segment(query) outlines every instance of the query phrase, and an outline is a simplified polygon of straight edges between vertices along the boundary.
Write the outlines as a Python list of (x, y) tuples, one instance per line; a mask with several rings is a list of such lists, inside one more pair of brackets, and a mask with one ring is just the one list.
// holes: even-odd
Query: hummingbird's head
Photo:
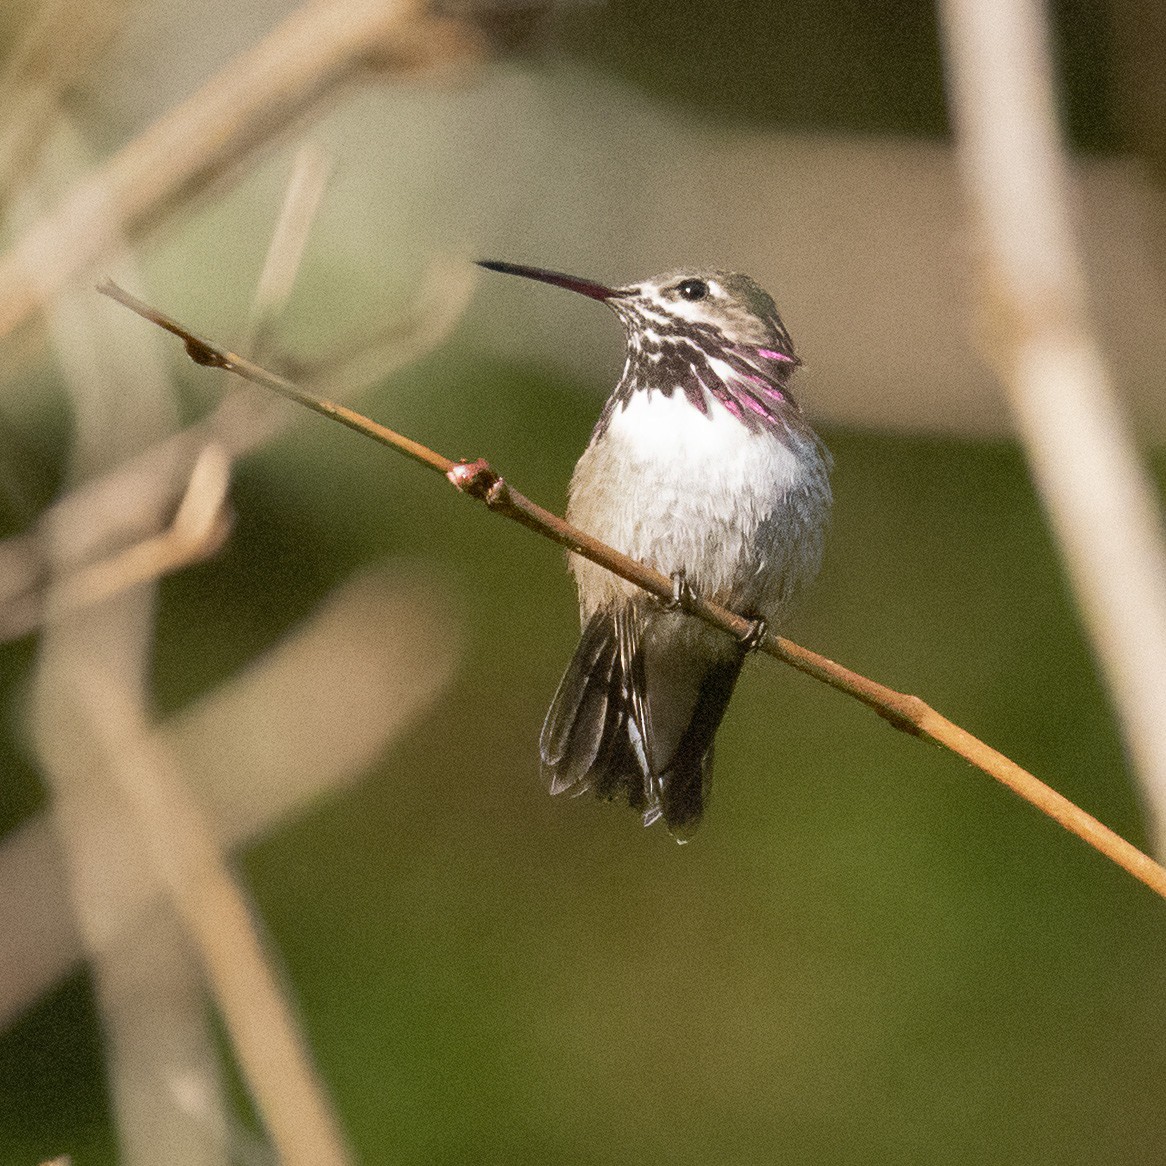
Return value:
[(616, 288), (554, 271), (496, 261), (480, 261), (479, 265), (490, 270), (518, 275), (565, 288), (606, 303), (624, 323), (628, 342), (627, 364), (612, 400), (623, 399), (637, 389), (655, 390), (669, 395), (678, 388), (703, 412), (707, 412), (709, 394), (743, 420), (777, 421), (782, 406), (793, 405), (786, 387), (792, 371), (800, 363), (771, 297), (747, 275), (714, 270), (675, 271)]
[(631, 339), (639, 331), (649, 336), (688, 335), (714, 347), (766, 349), (790, 364), (796, 361), (792, 344), (771, 297), (747, 275), (714, 270), (673, 271), (614, 290), (607, 302), (623, 321)]

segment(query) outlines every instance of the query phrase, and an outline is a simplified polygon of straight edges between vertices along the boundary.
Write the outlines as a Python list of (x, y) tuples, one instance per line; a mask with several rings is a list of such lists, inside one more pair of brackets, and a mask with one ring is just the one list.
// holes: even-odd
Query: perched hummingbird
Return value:
[(625, 798), (648, 826), (662, 817), (670, 832), (682, 842), (699, 822), (709, 792), (715, 735), (750, 645), (683, 613), (685, 592), (697, 593), (755, 621), (755, 633), (779, 620), (796, 592), (817, 573), (831, 501), (829, 453), (803, 417), (787, 386), (799, 361), (771, 297), (746, 275), (710, 270), (672, 272), (626, 286), (611, 287), (558, 272), (486, 260), (480, 266), (566, 288), (607, 304), (625, 325), (627, 361), (571, 479), (567, 519), (579, 528), (673, 579), (674, 602), (665, 604), (581, 556), (569, 557), (579, 594), (583, 635), (548, 711), (539, 742), (551, 793), (590, 791), (602, 799)]

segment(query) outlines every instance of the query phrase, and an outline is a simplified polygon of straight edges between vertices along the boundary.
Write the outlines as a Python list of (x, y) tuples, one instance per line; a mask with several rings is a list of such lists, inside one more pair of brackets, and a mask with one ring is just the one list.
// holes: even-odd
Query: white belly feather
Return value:
[[(568, 520), (596, 537), (669, 575), (683, 569), (694, 589), (738, 609), (751, 609), (775, 619), (788, 586), (782, 581), (788, 569), (799, 570), (807, 557), (816, 558), (816, 547), (794, 545), (809, 535), (816, 544), (820, 531), (806, 532), (793, 516), (787, 502), (803, 487), (807, 466), (777, 435), (741, 424), (720, 402), (709, 398), (709, 413), (701, 414), (679, 390), (669, 396), (655, 391), (634, 393), (625, 405), (617, 407), (606, 429), (581, 456), (572, 481)], [(585, 560), (572, 556), (584, 619), (597, 609), (639, 593), (637, 588)]]

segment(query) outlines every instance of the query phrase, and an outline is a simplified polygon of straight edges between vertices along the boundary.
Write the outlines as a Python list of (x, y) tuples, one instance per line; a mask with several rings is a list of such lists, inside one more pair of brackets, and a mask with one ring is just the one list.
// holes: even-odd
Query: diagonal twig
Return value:
[[(227, 394), (210, 415), (81, 484), (55, 503), (31, 530), (0, 541), (0, 641), (25, 634), (41, 620), (48, 570), (43, 551), (43, 530), (53, 521), (88, 523), (92, 511), (103, 514), (110, 542), (131, 545), (153, 538), (180, 502), (177, 484), (191, 479), (197, 459), (208, 446), (220, 446), (230, 461), (270, 439), (290, 422), (279, 402), (257, 401), (242, 386), (237, 393)], [(473, 269), (443, 260), (431, 264), (417, 298), (403, 314), (386, 322), (372, 337), (350, 337), (325, 365), (324, 357), (307, 361), (291, 357), (307, 382), (325, 392), (356, 391), (431, 350), (459, 319), (473, 284)], [(88, 562), (69, 565), (84, 569)]]
[[(173, 319), (106, 280), (96, 289), (182, 340), (190, 359), (204, 366), (223, 369), (271, 390), (390, 447), (446, 477), (456, 488), (485, 503), (487, 507), (617, 574), (659, 598), (670, 600), (673, 586), (671, 579), (597, 540), (518, 493), (483, 460), (467, 463), (454, 461), (338, 403), (313, 396), (294, 383), (200, 337)], [(1166, 898), (1166, 869), (1057, 791), (935, 710), (918, 697), (896, 691), (785, 638), (767, 632), (758, 649), (862, 702), (900, 730), (943, 746), (987, 773)], [(696, 595), (684, 610), (740, 639), (748, 635), (753, 625), (745, 618)]]
[(345, 1166), (352, 1160), (339, 1123), (294, 1012), (266, 951), (246, 896), (168, 749), (124, 694), (91, 678), (80, 694), (104, 730), (105, 763), (128, 807), (157, 875), (193, 945), (203, 973), (220, 1011), (246, 1084), (284, 1166)]

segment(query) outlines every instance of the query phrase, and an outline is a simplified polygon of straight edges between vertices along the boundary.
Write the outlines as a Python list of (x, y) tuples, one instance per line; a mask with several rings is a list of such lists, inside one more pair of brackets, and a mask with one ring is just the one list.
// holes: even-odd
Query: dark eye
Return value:
[(706, 298), (709, 292), (708, 284), (699, 279), (686, 279), (677, 285), (676, 289), (681, 297), (689, 301), (698, 301)]

